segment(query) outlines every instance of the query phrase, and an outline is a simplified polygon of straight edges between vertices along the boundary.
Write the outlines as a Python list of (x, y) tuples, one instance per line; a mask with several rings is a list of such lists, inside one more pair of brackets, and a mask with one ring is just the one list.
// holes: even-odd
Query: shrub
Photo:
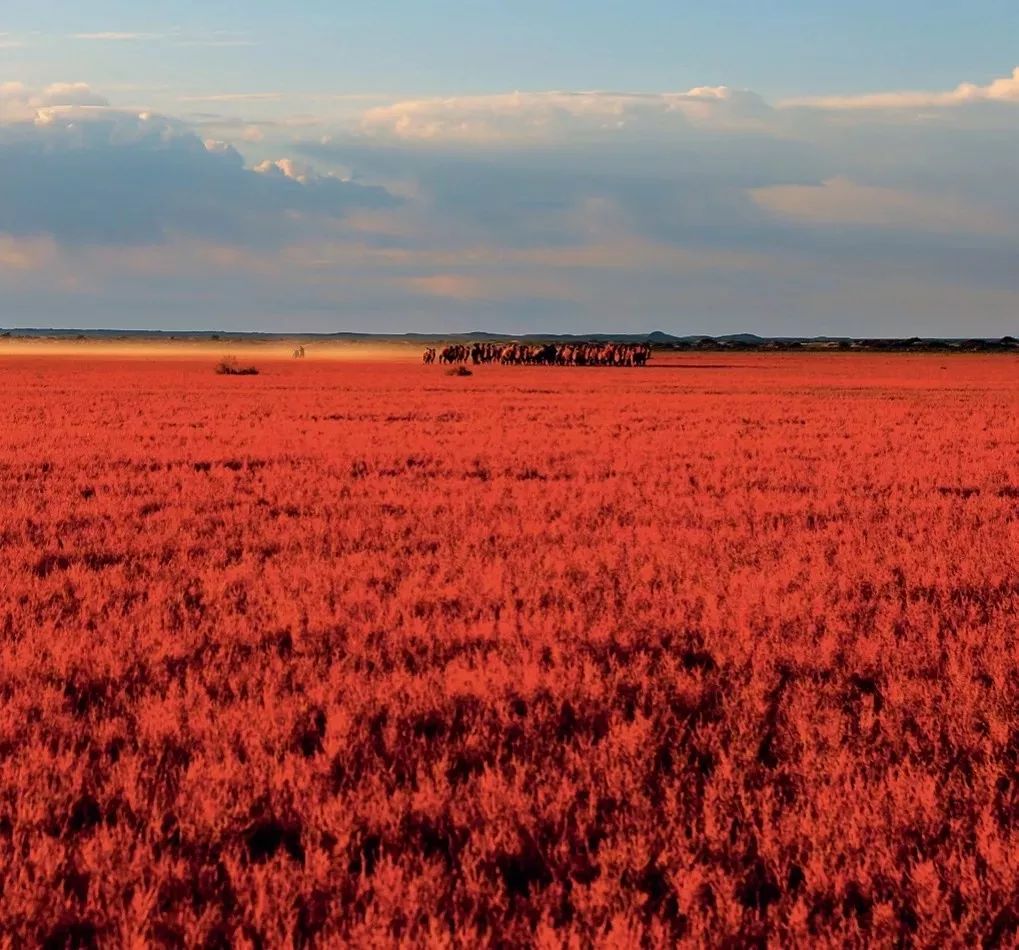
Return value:
[(447, 370), (445, 375), (455, 377), (469, 377), (473, 375), (472, 371), (464, 366), (458, 366), (458, 367)]
[(258, 375), (259, 371), (256, 366), (240, 366), (235, 357), (229, 356), (221, 359), (217, 365), (215, 370), (217, 374), (221, 375), (244, 376)]

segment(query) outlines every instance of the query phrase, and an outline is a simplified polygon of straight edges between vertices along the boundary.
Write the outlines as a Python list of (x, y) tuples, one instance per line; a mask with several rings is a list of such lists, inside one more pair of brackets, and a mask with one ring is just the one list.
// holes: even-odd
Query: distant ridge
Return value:
[(105, 341), (160, 340), (187, 342), (222, 341), (264, 343), (288, 341), (307, 342), (339, 341), (373, 343), (438, 344), (446, 342), (508, 341), (551, 342), (591, 341), (596, 342), (647, 342), (657, 349), (679, 351), (833, 351), (950, 352), (1019, 352), (1019, 340), (1011, 336), (996, 338), (869, 338), (821, 336), (811, 337), (764, 337), (751, 333), (738, 333), (715, 336), (704, 334), (679, 336), (658, 330), (645, 333), (530, 333), (516, 334), (476, 331), (453, 333), (430, 333), (412, 332), (401, 334), (367, 333), (340, 331), (329, 333), (290, 333), (255, 331), (140, 330), (102, 329), (0, 328), (0, 339), (101, 340)]

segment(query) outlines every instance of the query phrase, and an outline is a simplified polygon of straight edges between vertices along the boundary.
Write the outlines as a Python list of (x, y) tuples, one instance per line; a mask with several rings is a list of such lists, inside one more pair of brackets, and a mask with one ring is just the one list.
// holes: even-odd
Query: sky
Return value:
[(378, 0), (371, 4), (303, 0), (297, 10), (276, 3), (167, 0), (161, 4), (4, 0), (0, 22), (0, 326), (317, 331), (648, 331), (814, 335), (1019, 335), (1019, 4), (1012, 2), (721, 0), (712, 4), (461, 0)]

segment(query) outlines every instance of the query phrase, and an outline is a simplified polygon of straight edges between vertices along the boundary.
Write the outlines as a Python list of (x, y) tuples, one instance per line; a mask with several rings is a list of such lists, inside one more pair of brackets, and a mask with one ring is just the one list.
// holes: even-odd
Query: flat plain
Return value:
[(646, 369), (479, 367), (466, 379), (406, 361), (264, 360), (258, 377), (216, 377), (211, 357), (20, 355), (0, 358), (0, 931), (14, 944), (82, 945), (541, 944), (793, 943), (1011, 944), (1019, 927), (1019, 639), (1019, 363), (1011, 357), (801, 354), (656, 357)]

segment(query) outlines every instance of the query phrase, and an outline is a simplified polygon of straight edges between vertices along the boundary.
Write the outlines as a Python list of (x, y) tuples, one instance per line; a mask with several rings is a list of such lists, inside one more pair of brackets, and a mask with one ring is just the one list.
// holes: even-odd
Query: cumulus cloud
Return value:
[[(618, 228), (655, 240), (736, 245), (778, 241), (791, 245), (828, 240), (834, 247), (846, 243), (845, 228), (869, 228), (876, 247), (892, 232), (912, 235), (917, 247), (942, 246), (955, 235), (1015, 237), (1019, 231), (1019, 171), (1009, 156), (1019, 144), (1019, 126), (964, 107), (987, 102), (1010, 108), (1017, 85), (1016, 75), (980, 86), (963, 84), (946, 98), (960, 106), (940, 123), (901, 121), (888, 125), (841, 108), (785, 103), (773, 107), (756, 94), (723, 86), (697, 87), (681, 93), (528, 93), (404, 101), (365, 112), (357, 133), (303, 146), (304, 154), (397, 179), (430, 210), (432, 240), (499, 240), (512, 245), (561, 244), (588, 240), (594, 228)], [(978, 153), (987, 174), (974, 174), (970, 157)], [(892, 93), (876, 101), (901, 103), (903, 94)], [(601, 207), (600, 220), (592, 224), (591, 208)]]
[(249, 168), (235, 147), (221, 142), (204, 142), (184, 123), (155, 114), (118, 111), (82, 84), (58, 84), (37, 92), (20, 85), (0, 86), (0, 167), (0, 232), (17, 237), (48, 235), (65, 244), (113, 244), (158, 243), (183, 234), (242, 245), (277, 244), (291, 240), (295, 233), (311, 234), (355, 209), (387, 207), (397, 203), (386, 191), (307, 171), (304, 175), (269, 174)]
[[(393, 181), (411, 200), (395, 219), (374, 218), (371, 237), (392, 262), (432, 260), (433, 269), (405, 281), (404, 286), (457, 306), (502, 300), (512, 286), (491, 262), (482, 276), (473, 268), (499, 254), (520, 288), (546, 287), (539, 305), (565, 319), (564, 301), (617, 323), (620, 308), (661, 314), (673, 306), (676, 314), (746, 314), (741, 325), (822, 331), (811, 319), (812, 307), (832, 333), (871, 322), (869, 332), (901, 332), (951, 324), (968, 293), (991, 326), (1019, 303), (1014, 263), (1019, 247), (1019, 169), (1012, 158), (1019, 146), (1019, 125), (1010, 117), (1009, 80), (955, 94), (958, 104), (935, 123), (898, 112), (876, 122), (872, 112), (768, 102), (728, 87), (702, 87), (675, 94), (533, 93), (406, 101), (366, 112), (356, 132), (304, 145), (300, 152), (319, 163), (340, 165)], [(856, 288), (867, 289), (868, 308), (856, 314), (852, 301)], [(549, 275), (562, 281), (561, 293), (547, 293)], [(925, 284), (946, 289), (939, 305), (937, 293), (919, 291)], [(876, 286), (886, 294), (884, 312), (876, 305)], [(629, 296), (629, 304), (613, 295), (618, 286)], [(604, 279), (615, 270), (618, 284)]]
[(699, 86), (683, 92), (633, 93), (602, 91), (576, 92), (552, 91), (404, 100), (365, 111), (360, 122), (360, 133), (372, 138), (423, 144), (456, 143), (462, 145), (529, 145), (563, 141), (610, 140), (639, 135), (646, 139), (680, 138), (692, 129), (724, 131), (768, 131), (785, 134), (797, 132), (797, 112), (810, 111), (818, 115), (850, 111), (935, 110), (984, 104), (1019, 104), (1019, 66), (1012, 74), (983, 84), (962, 83), (952, 90), (940, 92), (893, 91), (862, 95), (793, 98), (772, 105), (752, 91), (724, 86)]
[(0, 82), (0, 122), (11, 122), (32, 120), (38, 117), (40, 110), (64, 106), (105, 107), (109, 105), (108, 100), (94, 91), (86, 83), (55, 83), (41, 89), (33, 89), (20, 82)]
[[(741, 330), (780, 332), (944, 332), (965, 314), (988, 332), (1005, 327), (1019, 309), (1015, 262), (1019, 249), (1019, 136), (1012, 77), (938, 94), (885, 95), (866, 107), (816, 100), (770, 104), (752, 92), (710, 85), (675, 93), (555, 92), (408, 100), (365, 111), (346, 124), (284, 116), (256, 93), (237, 98), (237, 116), (196, 115), (187, 120), (115, 108), (86, 85), (0, 86), (0, 288), (13, 308), (44, 315), (44, 303), (102, 314), (112, 307), (141, 309), (168, 325), (183, 311), (194, 324), (231, 312), (240, 325), (277, 327), (292, 314), (304, 328), (503, 328)], [(66, 278), (63, 305), (38, 269), (54, 265)], [(238, 94), (197, 97), (225, 103)]]
[(323, 181), (323, 176), (319, 176), (310, 165), (290, 159), (282, 159), (278, 160), (266, 160), (253, 167), (256, 173), (268, 176), (278, 176), (304, 184)]

